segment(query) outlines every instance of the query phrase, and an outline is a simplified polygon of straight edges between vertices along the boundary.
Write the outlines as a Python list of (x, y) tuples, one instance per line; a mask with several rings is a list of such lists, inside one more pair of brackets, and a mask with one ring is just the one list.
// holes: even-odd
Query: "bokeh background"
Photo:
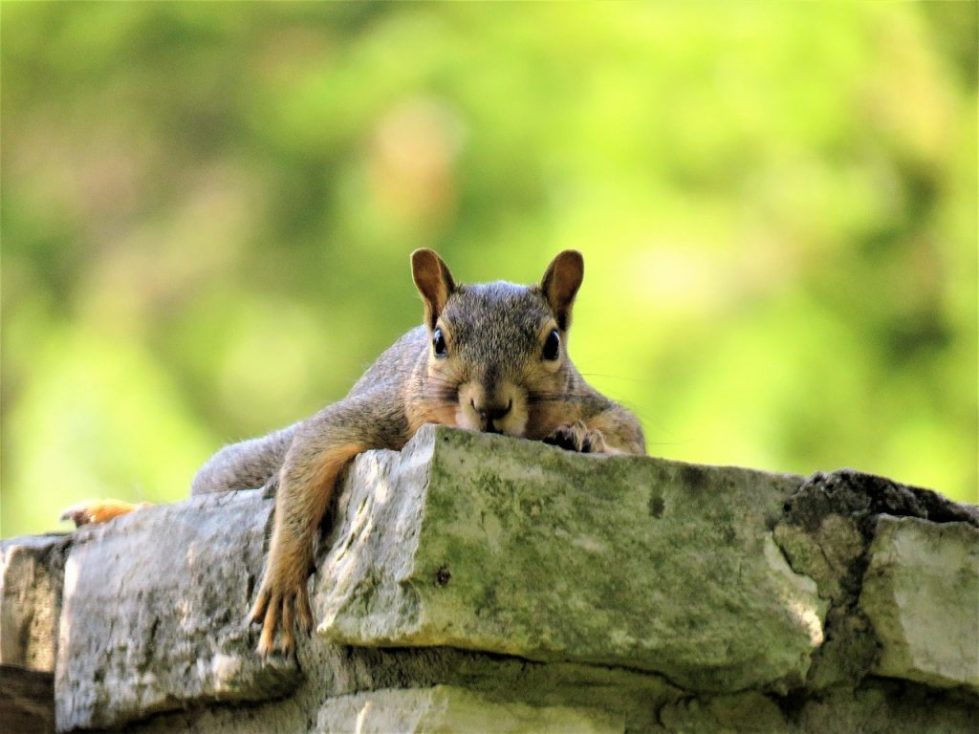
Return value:
[(563, 247), (583, 250), (587, 272), (571, 337), (571, 355), (596, 386), (638, 412), (654, 456), (803, 473), (850, 466), (934, 488), (960, 500), (977, 501), (977, 296), (976, 3), (405, 4), (317, 3), (3, 3), (2, 12), (2, 531), (4, 536), (57, 528), (60, 508), (93, 495), (169, 502), (185, 496), (195, 468), (222, 444), (285, 425), (340, 397), (378, 353), (422, 317), (408, 269), (408, 253), (418, 245), (438, 248), (461, 281), (535, 281)]

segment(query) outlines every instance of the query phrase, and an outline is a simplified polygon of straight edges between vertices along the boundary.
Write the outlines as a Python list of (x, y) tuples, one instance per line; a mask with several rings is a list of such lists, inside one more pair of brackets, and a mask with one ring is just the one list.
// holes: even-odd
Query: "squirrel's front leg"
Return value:
[[(312, 431), (297, 436), (287, 455), (279, 476), (273, 531), (263, 580), (249, 615), (249, 622), (263, 622), (257, 652), (265, 658), (277, 648), (285, 653), (290, 654), (295, 647), (294, 629), (297, 623), (303, 632), (310, 631), (313, 621), (306, 582), (312, 570), (313, 544), (319, 525), (332, 497), (337, 479), (345, 464), (366, 447), (356, 442), (330, 440), (331, 431), (320, 428), (319, 432)], [(274, 643), (279, 632), (279, 645)]]

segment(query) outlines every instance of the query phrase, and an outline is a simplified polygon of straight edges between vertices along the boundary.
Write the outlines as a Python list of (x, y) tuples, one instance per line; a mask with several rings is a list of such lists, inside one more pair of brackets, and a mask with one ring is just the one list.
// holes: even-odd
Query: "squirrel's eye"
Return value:
[(440, 328), (436, 328), (433, 333), (433, 346), (434, 352), (437, 357), (443, 357), (447, 356), (447, 345), (443, 334)]
[(557, 359), (559, 355), (560, 339), (559, 332), (555, 329), (549, 333), (545, 341), (543, 351), (543, 360), (552, 361)]

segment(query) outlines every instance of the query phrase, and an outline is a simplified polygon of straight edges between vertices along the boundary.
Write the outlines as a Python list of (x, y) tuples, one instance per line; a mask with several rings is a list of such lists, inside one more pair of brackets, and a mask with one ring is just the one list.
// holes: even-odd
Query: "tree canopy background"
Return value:
[(551, 257), (564, 247), (583, 250), (587, 269), (569, 345), (578, 367), (597, 387), (633, 408), (642, 419), (653, 456), (803, 473), (849, 466), (934, 488), (960, 500), (977, 501), (976, 3), (405, 4), (373, 3), (4, 3), (2, 7), (2, 531), (5, 536), (55, 528), (61, 507), (93, 495), (169, 502), (186, 496), (194, 469), (222, 444), (288, 424), (341, 397), (378, 353), (422, 317), (408, 269), (408, 253), (419, 245), (436, 247), (462, 281), (537, 281)]

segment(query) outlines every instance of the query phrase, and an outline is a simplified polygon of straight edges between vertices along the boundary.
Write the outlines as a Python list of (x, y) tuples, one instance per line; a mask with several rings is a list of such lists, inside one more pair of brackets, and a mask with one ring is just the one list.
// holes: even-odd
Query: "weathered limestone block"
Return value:
[(878, 519), (877, 532), (870, 549), (870, 561), (864, 580), (859, 604), (870, 620), (883, 647), (876, 669), (880, 675), (909, 679), (938, 687), (967, 686), (979, 692), (979, 529), (963, 522), (939, 524), (911, 517), (901, 518), (882, 516)]
[(374, 691), (329, 699), (319, 710), (315, 734), (331, 734), (335, 732), (356, 732), (364, 734), (389, 734), (393, 732), (408, 734), (435, 732), (479, 732), (487, 734), (511, 734), (547, 732), (574, 734), (611, 734), (625, 731), (622, 719), (600, 711), (577, 707), (551, 706), (537, 707), (515, 702), (498, 703), (463, 688), (442, 685), (431, 688)]
[(42, 536), (16, 538), (0, 542), (0, 664), (50, 673), (54, 672), (65, 552), (69, 541), (64, 535), (46, 535)]
[(358, 459), (349, 475), (330, 552), (318, 572), (316, 606), (326, 638), (356, 646), (449, 646), (545, 660), (614, 665), (662, 673), (675, 683), (693, 690), (730, 691), (767, 686), (783, 689), (803, 682), (813, 649), (822, 642), (822, 620), (826, 607), (811, 579), (793, 572), (770, 534), (787, 496), (801, 485), (802, 479), (733, 468), (701, 467), (647, 458), (578, 455), (537, 443), (426, 426), (402, 452), (369, 452)]
[[(299, 651), (305, 678), (290, 697), (247, 706), (216, 705), (154, 716), (147, 721), (126, 727), (134, 734), (262, 734), (299, 734), (312, 731), (357, 732), (356, 719), (351, 725), (351, 701), (370, 703), (396, 700), (386, 694), (392, 691), (425, 691), (437, 687), (462, 689), (495, 706), (486, 708), (487, 720), (480, 723), (470, 722), (466, 729), (435, 728), (428, 731), (489, 731), (504, 710), (583, 711), (587, 720), (611, 721), (615, 730), (633, 732), (657, 731), (656, 710), (662, 704), (688, 695), (656, 676), (619, 669), (561, 663), (538, 663), (516, 658), (442, 648), (352, 648), (327, 644), (317, 636), (300, 640)], [(383, 692), (381, 700), (365, 695), (373, 691)], [(539, 730), (559, 732), (571, 727), (563, 726)], [(416, 700), (409, 695), (404, 701)]]
[(173, 505), (148, 508), (103, 525), (78, 530), (65, 567), (64, 594), (55, 684), (57, 729), (110, 727), (160, 711), (218, 701), (262, 700), (289, 691), (299, 676), (295, 661), (276, 660), (265, 666), (254, 652), (256, 634), (245, 627), (244, 620), (261, 566), (266, 523), (273, 503), (256, 490), (196, 498)]
[[(262, 567), (272, 500), (257, 491), (212, 495), (139, 512), (65, 537), (13, 539), (0, 545), (0, 731), (50, 731), (56, 714), (59, 731), (107, 727), (151, 734), (180, 730), (198, 734), (360, 731), (589, 731), (669, 732), (762, 731), (971, 732), (979, 712), (979, 511), (930, 492), (847, 470), (803, 479), (730, 468), (699, 467), (647, 458), (579, 455), (527, 441), (427, 427), (400, 453), (375, 450), (356, 459), (339, 493), (314, 582), (314, 608), (324, 634), (300, 639), (297, 659), (261, 661), (253, 652), (258, 632), (243, 625)], [(55, 661), (56, 706), (50, 680)]]
[(815, 581), (822, 596), (837, 604), (847, 599), (846, 583), (852, 567), (865, 551), (863, 538), (854, 520), (848, 516), (832, 513), (822, 518), (818, 526), (808, 530), (799, 525), (786, 522), (779, 523), (774, 530), (774, 538), (787, 556), (792, 567)]

